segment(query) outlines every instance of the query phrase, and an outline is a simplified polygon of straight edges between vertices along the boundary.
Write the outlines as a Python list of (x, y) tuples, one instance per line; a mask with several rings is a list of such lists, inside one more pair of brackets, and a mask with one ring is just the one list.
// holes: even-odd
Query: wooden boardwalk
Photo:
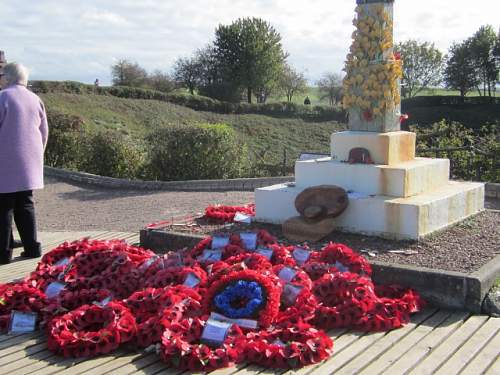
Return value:
[[(243, 364), (236, 367), (216, 371), (211, 374), (236, 374), (240, 375), (259, 374), (361, 374), (365, 375), (384, 374), (481, 374), (500, 375), (500, 318), (490, 318), (486, 316), (471, 315), (466, 312), (441, 310), (430, 308), (414, 316), (411, 323), (400, 329), (388, 332), (370, 334), (358, 333), (342, 329), (329, 332), (334, 341), (334, 355), (323, 363), (292, 371), (267, 370), (256, 366)], [(155, 353), (134, 352), (122, 349), (108, 355), (86, 360), (64, 359), (48, 351), (43, 333), (37, 332), (32, 334), (16, 335), (0, 335), (0, 374), (28, 374), (32, 375), (49, 374), (180, 374), (178, 370), (167, 368)], [(138, 242), (138, 235), (130, 233), (97, 231), (93, 232), (61, 232), (39, 233), (46, 251), (65, 241), (69, 241), (85, 237), (100, 239), (122, 238), (132, 243)], [(0, 267), (0, 283), (23, 277), (35, 268), (37, 260), (16, 260), (12, 264)], [(21, 251), (17, 248), (16, 255)]]

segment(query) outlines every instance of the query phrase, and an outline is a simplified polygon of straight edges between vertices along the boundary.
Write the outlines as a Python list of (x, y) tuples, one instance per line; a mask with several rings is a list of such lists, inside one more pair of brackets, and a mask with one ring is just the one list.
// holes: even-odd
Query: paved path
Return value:
[[(449, 311), (430, 308), (413, 316), (411, 323), (402, 328), (393, 331), (367, 334), (341, 329), (330, 331), (329, 335), (334, 339), (334, 355), (325, 362), (294, 371), (269, 370), (246, 364), (213, 372), (220, 375), (281, 374), (294, 375), (311, 374), (321, 375), (334, 374), (362, 374), (366, 375), (383, 374), (475, 374), (500, 375), (500, 318), (493, 318), (456, 311)], [(32, 334), (12, 336), (0, 335), (0, 374), (72, 374), (181, 374), (177, 370), (167, 368), (156, 354), (121, 349), (111, 354), (87, 360), (64, 359), (47, 350), (45, 336), (40, 331)], [(98, 239), (123, 238), (132, 243), (138, 242), (138, 235), (133, 233), (101, 231), (41, 232), (40, 237), (46, 251), (64, 241), (77, 239), (88, 236)], [(25, 275), (34, 269), (37, 261), (16, 258), (14, 263), (0, 267), (0, 282), (5, 282)], [(16, 248), (15, 256), (21, 251)]]
[(254, 202), (254, 192), (160, 192), (113, 190), (89, 186), (76, 186), (50, 178), (45, 178), (46, 188), (34, 192), (36, 205), (38, 229), (43, 231), (58, 230), (105, 230), (137, 232), (147, 224), (181, 216), (202, 212), (210, 204), (226, 204), (233, 205)]

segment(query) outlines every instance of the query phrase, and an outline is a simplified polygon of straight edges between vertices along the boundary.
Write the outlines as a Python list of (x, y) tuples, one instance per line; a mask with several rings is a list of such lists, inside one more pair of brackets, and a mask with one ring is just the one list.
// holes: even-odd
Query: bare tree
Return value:
[(321, 100), (328, 98), (330, 106), (333, 106), (342, 100), (342, 79), (339, 73), (326, 72), (328, 73), (324, 73), (320, 80), (316, 83), (322, 96), (321, 95)]
[(147, 73), (145, 69), (140, 66), (135, 62), (133, 63), (125, 59), (121, 59), (116, 64), (111, 67), (112, 83), (116, 86), (142, 86), (146, 83), (147, 77)]
[(307, 81), (303, 73), (297, 71), (292, 67), (286, 64), (283, 71), (281, 78), (279, 82), (279, 85), (286, 97), (288, 102), (291, 102), (294, 95), (297, 94), (303, 93), (307, 91)]

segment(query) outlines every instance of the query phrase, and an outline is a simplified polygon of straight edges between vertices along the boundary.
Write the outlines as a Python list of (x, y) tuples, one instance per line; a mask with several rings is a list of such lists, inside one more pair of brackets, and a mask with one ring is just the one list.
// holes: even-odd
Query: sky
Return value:
[[(341, 72), (351, 41), (353, 15), (356, 0), (101, 0), (0, 0), (0, 50), (4, 50), (8, 61), (18, 61), (31, 69), (31, 79), (56, 80), (73, 80), (91, 83), (98, 77), (102, 84), (111, 83), (110, 67), (120, 59), (126, 59), (137, 63), (151, 72), (157, 69), (170, 73), (175, 59), (189, 56), (213, 41), (214, 32), (218, 25), (230, 23), (241, 17), (258, 17), (267, 21), (280, 33), (284, 50), (289, 53), (288, 62), (297, 70), (303, 72), (312, 84), (326, 72)], [(459, 42), (471, 36), (483, 25), (492, 25), (496, 30), (500, 28), (500, 0), (395, 0), (395, 42), (411, 39), (433, 42), (444, 54), (453, 42)]]

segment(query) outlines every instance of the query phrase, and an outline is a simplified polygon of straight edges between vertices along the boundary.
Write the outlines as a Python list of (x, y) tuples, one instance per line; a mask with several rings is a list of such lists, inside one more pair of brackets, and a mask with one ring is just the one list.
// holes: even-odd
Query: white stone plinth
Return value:
[[(337, 219), (339, 230), (397, 239), (417, 239), (437, 230), (442, 229), (480, 211), (484, 208), (484, 184), (480, 183), (450, 181), (439, 189), (407, 198), (397, 198), (386, 196), (365, 197), (358, 199), (350, 199), (348, 207)], [(255, 189), (256, 215), (257, 221), (281, 224), (289, 218), (298, 215), (294, 204), (296, 196), (304, 189), (300, 187), (289, 187), (283, 184)]]
[(311, 186), (325, 185), (336, 185), (345, 189), (367, 194), (382, 195), (397, 197), (407, 197), (437, 189), (448, 183), (449, 171), (449, 159), (417, 158), (413, 160), (397, 164), (387, 165), (348, 164), (327, 158), (322, 158), (317, 160), (297, 161), (295, 165), (295, 171), (296, 185), (300, 188), (304, 189)]
[(331, 134), (331, 154), (333, 159), (339, 161), (348, 161), (349, 157), (349, 152), (354, 148), (366, 148), (370, 153), (370, 155), (375, 164), (391, 165), (415, 159), (415, 149), (416, 137), (415, 133), (403, 131), (380, 133), (364, 131), (345, 131)]

